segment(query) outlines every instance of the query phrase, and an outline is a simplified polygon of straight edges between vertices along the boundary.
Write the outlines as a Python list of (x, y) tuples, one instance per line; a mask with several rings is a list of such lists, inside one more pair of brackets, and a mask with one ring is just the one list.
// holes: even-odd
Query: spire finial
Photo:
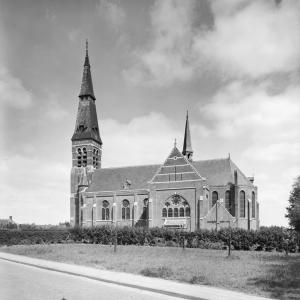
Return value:
[(86, 39), (86, 56), (88, 56), (88, 39)]
[(177, 139), (175, 137), (174, 142), (174, 148), (177, 147)]
[(186, 119), (188, 119), (188, 109), (186, 112)]

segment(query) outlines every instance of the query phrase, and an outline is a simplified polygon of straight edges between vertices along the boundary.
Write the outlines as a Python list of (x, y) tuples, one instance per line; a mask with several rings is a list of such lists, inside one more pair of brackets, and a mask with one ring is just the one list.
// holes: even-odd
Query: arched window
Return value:
[(252, 203), (252, 218), (255, 218), (255, 205), (256, 207), (255, 202), (255, 192), (252, 192), (252, 199), (251, 199), (252, 201), (251, 205)]
[(240, 217), (245, 218), (245, 193), (244, 191), (240, 191)]
[(123, 199), (122, 206), (122, 219), (125, 220), (129, 220), (130, 218), (130, 204), (128, 200), (126, 198), (124, 201)]
[(174, 194), (166, 200), (164, 207), (162, 209), (162, 217), (174, 218), (185, 217), (190, 217), (190, 208), (188, 202), (181, 196), (177, 194)]
[(87, 151), (85, 147), (82, 149), (83, 154), (82, 159), (82, 165), (85, 167), (87, 164)]
[(174, 217), (178, 217), (179, 216), (178, 212), (178, 208), (176, 206), (174, 209)]
[(230, 192), (228, 189), (225, 193), (225, 207), (230, 213)]
[(182, 207), (180, 207), (179, 211), (179, 215), (180, 217), (184, 217), (184, 208)]
[(213, 191), (212, 194), (212, 205), (213, 207), (216, 203), (218, 199), (218, 193), (215, 191)]
[(110, 211), (109, 206), (109, 202), (106, 200), (105, 199), (102, 203), (102, 220), (109, 220)]
[(162, 217), (165, 217), (166, 219), (167, 215), (167, 208), (164, 207), (162, 210)]
[(82, 161), (81, 162), (82, 157), (82, 153), (81, 148), (78, 148), (77, 151), (77, 166), (80, 167), (81, 167)]
[(185, 215), (186, 217), (190, 217), (190, 208), (191, 207), (187, 206), (185, 208)]

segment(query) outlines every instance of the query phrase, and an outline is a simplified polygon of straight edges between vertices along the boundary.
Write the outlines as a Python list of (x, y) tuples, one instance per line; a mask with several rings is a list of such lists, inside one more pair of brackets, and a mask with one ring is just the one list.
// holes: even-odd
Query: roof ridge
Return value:
[(115, 169), (130, 168), (142, 167), (151, 166), (160, 166), (160, 164), (150, 164), (146, 165), (134, 165), (126, 166), (114, 167), (110, 167), (97, 169), (97, 170), (110, 169)]
[(226, 158), (219, 158), (213, 159), (199, 160), (193, 160), (192, 163), (196, 162), (211, 161), (219, 161), (217, 160), (221, 161), (222, 160), (223, 161), (228, 159), (228, 157)]

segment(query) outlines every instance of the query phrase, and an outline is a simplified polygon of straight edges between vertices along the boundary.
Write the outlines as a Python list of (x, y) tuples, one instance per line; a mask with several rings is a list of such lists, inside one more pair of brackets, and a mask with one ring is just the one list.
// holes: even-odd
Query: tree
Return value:
[(300, 233), (300, 176), (298, 176), (294, 183), (292, 187), (292, 192), (291, 190), (289, 200), (289, 205), (287, 208), (287, 212), (286, 216), (289, 220), (289, 225), (299, 233)]

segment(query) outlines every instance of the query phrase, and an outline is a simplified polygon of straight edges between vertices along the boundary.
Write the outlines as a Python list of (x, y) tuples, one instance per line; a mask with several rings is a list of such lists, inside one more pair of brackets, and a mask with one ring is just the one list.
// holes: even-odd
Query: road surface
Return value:
[(149, 300), (159, 299), (163, 300), (180, 299), (174, 297), (143, 290), (121, 286), (114, 284), (101, 282), (94, 280), (47, 270), (2, 260), (0, 258), (0, 299), (3, 300), (49, 300), (97, 300), (101, 299), (106, 300), (126, 300), (130, 299)]

